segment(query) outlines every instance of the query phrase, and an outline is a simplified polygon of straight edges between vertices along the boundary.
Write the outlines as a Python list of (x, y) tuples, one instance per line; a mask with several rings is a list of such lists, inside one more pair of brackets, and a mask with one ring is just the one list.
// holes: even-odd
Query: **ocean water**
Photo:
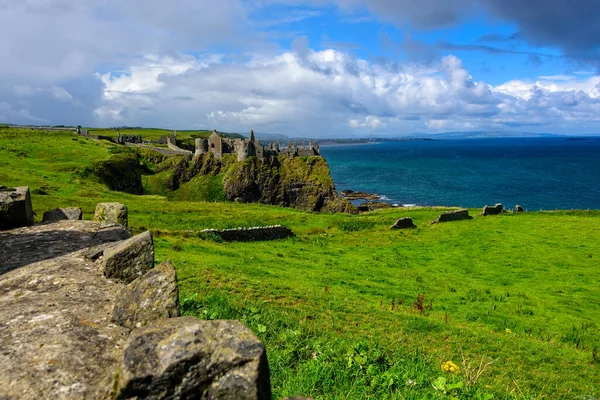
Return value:
[(338, 190), (348, 189), (380, 194), (386, 201), (402, 205), (411, 204), (427, 206), (437, 205), (471, 207), (479, 207), (501, 203), (508, 209), (518, 204), (529, 210), (578, 209), (600, 209), (600, 138), (586, 138), (578, 141), (565, 138), (511, 138), (507, 139), (476, 139), (421, 141), (393, 141), (374, 144), (321, 146), (321, 152), (328, 162)]

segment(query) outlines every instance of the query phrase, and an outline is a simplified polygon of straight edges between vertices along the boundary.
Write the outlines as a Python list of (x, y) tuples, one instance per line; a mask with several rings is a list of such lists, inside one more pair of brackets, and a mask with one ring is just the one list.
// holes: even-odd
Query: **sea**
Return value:
[(507, 210), (517, 205), (529, 210), (540, 210), (600, 209), (600, 137), (571, 138), (563, 137), (546, 138), (510, 138), (384, 141), (377, 143), (321, 146), (321, 153), (327, 161), (338, 192), (345, 189), (380, 194), (383, 201), (402, 206), (453, 206), (474, 208), (502, 203)]

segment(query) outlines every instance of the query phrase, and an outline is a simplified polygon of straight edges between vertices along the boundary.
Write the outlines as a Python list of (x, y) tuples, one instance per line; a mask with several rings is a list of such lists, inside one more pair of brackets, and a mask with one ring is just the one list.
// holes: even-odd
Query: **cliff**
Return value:
[(263, 158), (251, 157), (237, 162), (235, 155), (224, 155), (219, 159), (211, 153), (205, 153), (190, 159), (186, 157), (175, 157), (165, 158), (156, 166), (154, 175), (145, 177), (145, 189), (148, 194), (162, 194), (177, 200), (197, 200), (212, 201), (225, 199), (238, 202), (255, 202), (296, 208), (311, 211), (348, 212), (353, 213), (357, 212), (356, 208), (349, 202), (338, 197), (327, 162), (322, 156), (292, 157), (283, 155)]

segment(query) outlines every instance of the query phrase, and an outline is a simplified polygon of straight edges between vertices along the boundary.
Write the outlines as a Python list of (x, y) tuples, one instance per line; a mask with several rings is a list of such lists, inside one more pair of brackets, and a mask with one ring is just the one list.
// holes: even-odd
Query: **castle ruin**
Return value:
[(281, 148), (279, 142), (271, 143), (267, 146), (262, 146), (259, 140), (255, 138), (253, 131), (250, 131), (250, 139), (230, 139), (221, 137), (214, 129), (209, 138), (197, 138), (195, 141), (195, 155), (198, 156), (207, 153), (212, 153), (217, 159), (221, 159), (224, 154), (237, 154), (237, 161), (243, 161), (249, 157), (254, 156), (260, 159), (282, 155), (286, 155), (291, 157), (300, 156), (320, 156), (320, 149), (318, 143), (310, 141), (307, 147), (303, 141), (300, 148), (295, 141), (292, 146), (289, 141), (286, 147)]

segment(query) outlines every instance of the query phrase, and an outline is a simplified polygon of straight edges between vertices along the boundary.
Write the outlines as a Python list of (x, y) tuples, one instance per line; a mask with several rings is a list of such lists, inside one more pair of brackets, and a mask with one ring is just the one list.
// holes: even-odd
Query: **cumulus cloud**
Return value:
[[(353, 134), (357, 135), (467, 129), (502, 129), (522, 126), (559, 127), (571, 123), (590, 131), (599, 127), (599, 78), (592, 73), (546, 76), (531, 81), (515, 80), (494, 86), (473, 79), (459, 58), (452, 55), (442, 58), (432, 53), (426, 63), (389, 63), (357, 58), (347, 52), (349, 46), (323, 42), (331, 48), (315, 52), (304, 38), (297, 38), (290, 52), (278, 50), (264, 38), (264, 27), (253, 26), (253, 16), (264, 6), (272, 3), (329, 7), (334, 4), (347, 11), (366, 9), (379, 19), (423, 29), (452, 25), (483, 9), (518, 25), (520, 37), (539, 44), (557, 47), (580, 60), (592, 59), (600, 42), (599, 25), (589, 17), (599, 14), (600, 3), (586, 0), (576, 8), (568, 9), (564, 0), (529, 1), (471, 0), (264, 0), (253, 2), (238, 0), (184, 0), (170, 4), (161, 0), (91, 0), (83, 2), (71, 0), (0, 0), (0, 53), (7, 62), (0, 63), (0, 121), (34, 123), (167, 126), (176, 128), (209, 127), (234, 131), (255, 130), (318, 136)], [(288, 22), (320, 15), (320, 11), (299, 10)]]
[(542, 78), (535, 82), (513, 81), (497, 86), (475, 81), (456, 56), (443, 57), (435, 66), (414, 64), (403, 66), (372, 63), (333, 49), (315, 51), (299, 47), (297, 52), (288, 52), (272, 57), (254, 57), (242, 63), (231, 63), (219, 58), (182, 56), (178, 59), (148, 57), (145, 64), (136, 65), (126, 74), (118, 76), (100, 75), (105, 90), (103, 104), (95, 110), (98, 118), (115, 123), (136, 124), (139, 120), (150, 121), (168, 115), (175, 118), (181, 126), (216, 127), (222, 130), (280, 132), (292, 135), (333, 136), (347, 135), (404, 134), (420, 131), (495, 129), (554, 124), (570, 120), (598, 123), (600, 77), (593, 76), (583, 79), (573, 76), (552, 79)]

